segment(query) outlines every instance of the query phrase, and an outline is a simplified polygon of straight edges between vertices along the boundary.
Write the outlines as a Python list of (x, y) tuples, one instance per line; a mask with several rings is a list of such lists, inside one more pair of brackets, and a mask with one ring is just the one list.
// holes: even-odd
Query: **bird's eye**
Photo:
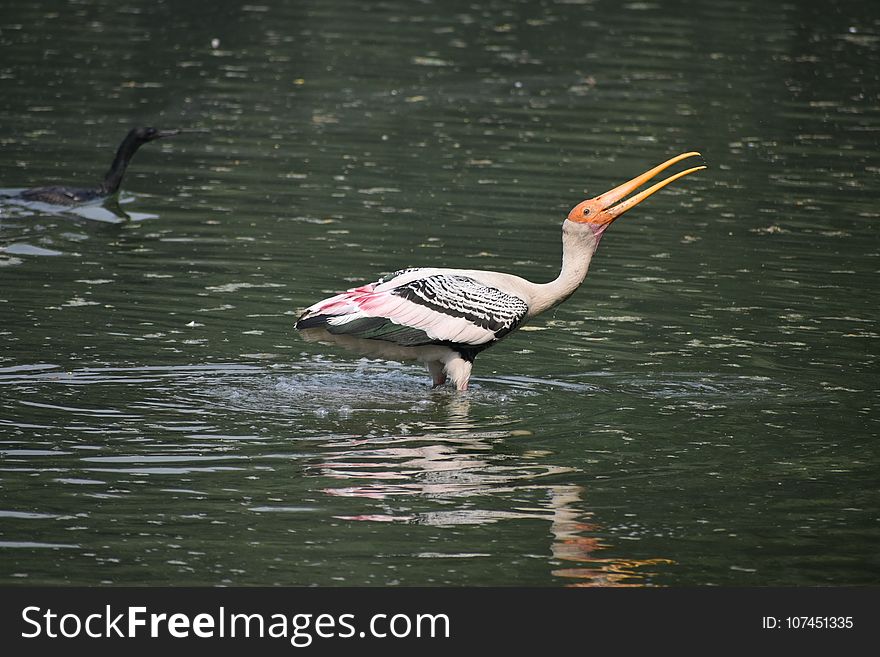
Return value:
[(587, 216), (589, 215), (591, 211), (589, 207), (583, 209), (583, 216)]

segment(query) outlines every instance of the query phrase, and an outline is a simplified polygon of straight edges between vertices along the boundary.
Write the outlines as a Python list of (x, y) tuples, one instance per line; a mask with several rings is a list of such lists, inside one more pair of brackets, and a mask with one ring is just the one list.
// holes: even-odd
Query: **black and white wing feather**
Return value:
[(439, 344), (469, 348), (485, 348), (517, 328), (524, 321), (529, 307), (523, 299), (459, 273), (438, 273), (427, 270), (420, 276), (417, 270), (403, 270), (375, 283), (353, 289), (320, 302), (307, 309), (297, 323), (297, 329), (322, 328), (333, 334), (343, 334), (365, 339), (385, 340), (404, 346)]

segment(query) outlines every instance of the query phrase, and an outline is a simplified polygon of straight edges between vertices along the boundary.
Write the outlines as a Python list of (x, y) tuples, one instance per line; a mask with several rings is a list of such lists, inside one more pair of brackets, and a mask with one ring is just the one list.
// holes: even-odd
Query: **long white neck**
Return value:
[(578, 224), (567, 220), (563, 223), (562, 252), (562, 266), (558, 277), (549, 283), (537, 284), (533, 288), (529, 306), (529, 316), (533, 317), (564, 301), (577, 289), (586, 277), (591, 260), (599, 241), (599, 237), (587, 224)]

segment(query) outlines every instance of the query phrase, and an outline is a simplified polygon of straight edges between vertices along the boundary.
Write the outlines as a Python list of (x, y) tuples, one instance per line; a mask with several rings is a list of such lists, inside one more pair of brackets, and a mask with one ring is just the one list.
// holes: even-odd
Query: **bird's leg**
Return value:
[(439, 361), (431, 361), (426, 363), (427, 368), (432, 378), (432, 388), (436, 388), (446, 383), (447, 377), (445, 372), (443, 363)]
[(467, 391), (468, 383), (472, 368), (472, 363), (462, 358), (457, 353), (445, 361), (445, 371), (455, 385), (458, 391)]

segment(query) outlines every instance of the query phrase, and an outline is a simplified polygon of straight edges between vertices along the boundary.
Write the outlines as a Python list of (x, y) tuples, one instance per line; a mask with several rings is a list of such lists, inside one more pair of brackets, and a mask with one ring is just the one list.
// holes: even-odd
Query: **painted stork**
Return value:
[(78, 188), (66, 186), (49, 186), (26, 189), (18, 193), (15, 198), (64, 206), (74, 206), (110, 197), (118, 192), (129, 162), (140, 146), (151, 141), (181, 134), (182, 130), (160, 130), (150, 127), (138, 127), (130, 130), (118, 147), (110, 168), (99, 186), (88, 188)]
[(562, 268), (556, 279), (547, 283), (534, 283), (511, 274), (479, 270), (443, 268), (410, 268), (397, 271), (369, 284), (354, 288), (321, 301), (307, 308), (294, 325), (307, 340), (333, 343), (371, 357), (395, 360), (416, 360), (425, 363), (436, 388), (450, 379), (459, 391), (466, 390), (476, 354), (501, 340), (532, 318), (566, 300), (580, 285), (586, 276), (590, 262), (606, 229), (621, 215), (673, 181), (707, 167), (697, 166), (678, 172), (623, 201), (630, 194), (668, 167), (700, 153), (688, 152), (672, 158), (637, 177), (599, 196), (581, 202), (570, 211), (562, 226)]

